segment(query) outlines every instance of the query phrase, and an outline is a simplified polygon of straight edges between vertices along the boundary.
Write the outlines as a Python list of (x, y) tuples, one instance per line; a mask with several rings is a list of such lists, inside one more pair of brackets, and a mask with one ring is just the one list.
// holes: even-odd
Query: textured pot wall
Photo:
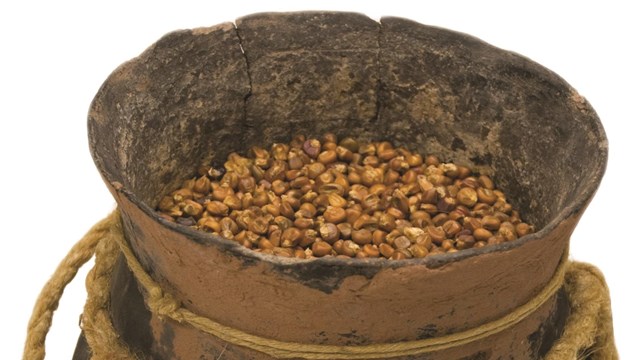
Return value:
[[(400, 19), (384, 18), (379, 23), (360, 15), (340, 13), (255, 14), (230, 24), (168, 34), (140, 56), (117, 69), (98, 92), (90, 111), (89, 130), (93, 158), (124, 213), (125, 231), (137, 256), (152, 276), (191, 310), (238, 329), (278, 340), (333, 344), (364, 344), (417, 339), (464, 330), (504, 315), (539, 291), (553, 274), (577, 220), (593, 194), (605, 169), (607, 144), (600, 123), (590, 106), (558, 76), (521, 56), (500, 50), (469, 36)], [(391, 139), (394, 143), (474, 166), (484, 172), (496, 174), (497, 183), (540, 232), (500, 246), (406, 261), (321, 259), (302, 261), (259, 255), (228, 241), (162, 221), (151, 211), (158, 199), (204, 162), (221, 162), (229, 152), (289, 139), (292, 134), (321, 135), (325, 130), (366, 139)], [(556, 332), (562, 327), (554, 298), (517, 329), (494, 336), (488, 353), (476, 345), (437, 355), (434, 359), (446, 359), (485, 353), (481, 359), (494, 359), (514, 353), (535, 357), (546, 351), (534, 341), (550, 333), (543, 324), (554, 323)], [(148, 343), (130, 339), (134, 348), (153, 348), (154, 357), (192, 357), (188, 349), (223, 349), (214, 338), (152, 319), (120, 327), (124, 333), (150, 333)], [(229, 359), (263, 359), (249, 351), (231, 346), (226, 350)], [(135, 317), (139, 310), (124, 307), (112, 310), (121, 317)]]
[(479, 165), (492, 174), (524, 216), (541, 228), (546, 225), (573, 201), (590, 196), (604, 169), (607, 145), (601, 125), (594, 111), (580, 95), (553, 72), (519, 55), (494, 47), (468, 35), (396, 18), (382, 18), (381, 23), (381, 67), (380, 116), (385, 135), (395, 139), (397, 143), (409, 143), (425, 153), (434, 152), (445, 158), (472, 165)]
[(135, 59), (120, 66), (102, 86), (92, 105), (89, 116), (89, 138), (96, 163), (108, 180), (120, 182), (141, 201), (153, 207), (163, 194), (176, 188), (187, 174), (193, 173), (199, 163), (210, 161), (215, 155), (217, 160), (222, 160), (228, 151), (237, 147), (244, 132), (244, 99), (251, 92), (246, 62), (241, 50), (234, 24), (228, 23), (205, 29), (180, 31), (168, 34)]
[(292, 135), (297, 133), (318, 134), (335, 130), (338, 135), (355, 134), (363, 138), (382, 137), (377, 131), (380, 66), (379, 61), (379, 24), (365, 16), (343, 13), (334, 14), (326, 13), (304, 14), (248, 16), (237, 21), (239, 37), (247, 59), (252, 88), (246, 105), (247, 121), (253, 128), (245, 138), (245, 143), (267, 145), (277, 141), (290, 140)]
[(291, 14), (259, 14), (238, 20), (238, 29), (231, 23), (208, 28), (170, 33), (136, 59), (120, 67), (103, 86), (92, 107), (90, 133), (98, 166), (153, 208), (162, 193), (178, 184), (184, 174), (192, 173), (196, 166), (214, 159), (220, 163), (229, 152), (246, 150), (253, 144), (263, 145), (287, 139), (294, 133), (320, 134), (326, 131), (368, 139), (389, 139), (427, 153), (436, 153), (446, 159), (483, 166), (484, 171), (495, 174), (514, 202), (541, 229), (573, 198), (585, 198), (606, 158), (606, 140), (596, 115), (584, 99), (555, 74), (521, 56), (491, 46), (473, 37), (396, 18), (383, 18), (380, 23), (360, 15), (340, 13)]

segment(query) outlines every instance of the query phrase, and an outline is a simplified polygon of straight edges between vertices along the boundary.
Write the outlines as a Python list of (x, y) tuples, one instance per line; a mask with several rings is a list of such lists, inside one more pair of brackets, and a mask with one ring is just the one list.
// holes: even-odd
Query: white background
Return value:
[[(358, 11), (375, 18), (385, 15), (395, 15), (472, 34), (497, 46), (521, 53), (558, 73), (589, 100), (601, 117), (610, 142), (609, 166), (601, 187), (572, 237), (572, 258), (597, 264), (606, 274), (611, 289), (617, 342), (622, 359), (639, 359), (637, 335), (640, 324), (638, 287), (640, 238), (638, 228), (640, 194), (638, 182), (639, 127), (638, 106), (640, 12), (628, 2), (563, 2), (539, 1), (527, 3), (480, 1), (423, 2), (387, 1), (381, 3), (340, 1), (251, 1), (225, 2), (151, 2), (115, 1), (93, 2), (41, 1), (3, 2), (0, 6), (0, 211), (0, 310), (2, 314), (0, 359), (18, 359), (21, 354), (28, 318), (39, 290), (71, 246), (93, 224), (111, 211), (115, 204), (91, 161), (87, 144), (86, 113), (93, 96), (109, 73), (121, 63), (137, 55), (165, 33), (176, 29), (214, 25), (254, 12), (320, 9)], [(78, 318), (84, 302), (84, 270), (66, 291), (47, 342), (48, 359), (71, 359), (78, 332)]]

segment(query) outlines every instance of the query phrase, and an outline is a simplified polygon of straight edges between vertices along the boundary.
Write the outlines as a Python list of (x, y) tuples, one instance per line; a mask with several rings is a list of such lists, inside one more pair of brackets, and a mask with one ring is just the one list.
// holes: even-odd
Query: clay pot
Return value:
[[(89, 137), (94, 161), (122, 211), (127, 237), (141, 263), (158, 283), (177, 297), (187, 309), (228, 326), (270, 339), (311, 344), (359, 345), (422, 339), (462, 331), (501, 317), (534, 296), (550, 280), (568, 244), (571, 233), (603, 176), (607, 155), (606, 135), (592, 107), (559, 76), (526, 58), (492, 46), (467, 35), (398, 18), (383, 18), (379, 23), (356, 13), (257, 14), (217, 26), (169, 33), (139, 56), (116, 69), (96, 95), (89, 114)], [(524, 218), (540, 231), (502, 245), (402, 261), (323, 258), (308, 261), (264, 255), (243, 248), (236, 243), (161, 220), (153, 211), (161, 196), (175, 188), (202, 163), (222, 163), (230, 151), (246, 152), (250, 146), (289, 140), (295, 132), (317, 136), (327, 131), (368, 140), (387, 140), (491, 173)], [(216, 359), (224, 350), (223, 359), (271, 359), (256, 351), (224, 342), (184, 325), (150, 315), (126, 266), (120, 261), (112, 289), (112, 318), (124, 341), (137, 352), (153, 359)], [(402, 359), (457, 359), (540, 358), (562, 331), (568, 308), (562, 290), (528, 318), (508, 330), (480, 341), (456, 348)], [(87, 350), (81, 343), (75, 358), (87, 357)]]

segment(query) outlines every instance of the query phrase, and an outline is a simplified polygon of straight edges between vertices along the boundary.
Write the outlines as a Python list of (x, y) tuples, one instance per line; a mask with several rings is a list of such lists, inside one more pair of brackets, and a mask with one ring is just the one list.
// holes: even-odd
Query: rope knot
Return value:
[(150, 310), (154, 313), (161, 317), (166, 317), (171, 318), (179, 322), (183, 322), (183, 318), (178, 310), (181, 308), (181, 303), (175, 299), (171, 295), (166, 293), (158, 286), (155, 286), (149, 289), (147, 303)]

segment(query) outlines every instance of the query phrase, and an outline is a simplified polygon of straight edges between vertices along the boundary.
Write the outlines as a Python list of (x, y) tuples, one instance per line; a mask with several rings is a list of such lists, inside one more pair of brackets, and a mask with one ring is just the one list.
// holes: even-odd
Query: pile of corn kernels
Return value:
[(307, 138), (301, 135), (295, 136), (290, 143), (275, 143), (268, 149), (252, 147), (248, 158), (232, 152), (222, 167), (203, 166), (198, 170), (199, 176), (185, 181), (181, 188), (162, 198), (157, 207), (160, 216), (167, 220), (208, 232), (236, 242), (247, 248), (267, 254), (305, 259), (321, 257), (410, 259), (492, 245), (514, 240), (534, 231), (534, 227), (524, 222), (487, 175), (474, 174), (469, 167), (442, 162), (434, 155), (424, 156), (402, 147), (395, 147), (389, 142), (360, 142), (352, 138), (339, 139), (330, 133), (318, 138)]

